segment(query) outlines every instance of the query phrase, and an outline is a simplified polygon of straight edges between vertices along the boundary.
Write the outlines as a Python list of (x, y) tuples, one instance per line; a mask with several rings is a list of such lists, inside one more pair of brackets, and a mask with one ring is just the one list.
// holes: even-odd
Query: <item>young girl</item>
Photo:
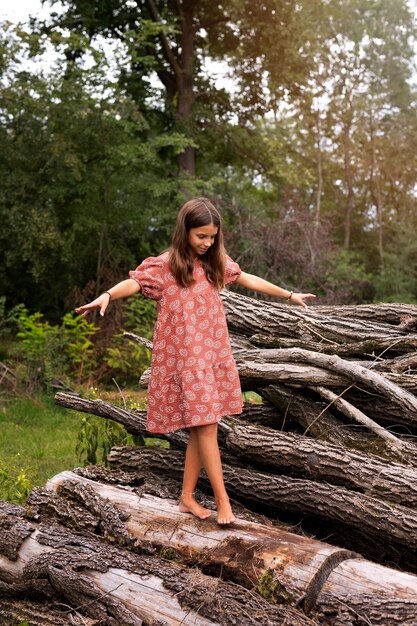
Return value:
[(232, 355), (220, 290), (227, 284), (234, 282), (250, 290), (285, 299), (307, 308), (304, 300), (316, 296), (288, 291), (260, 278), (243, 272), (225, 253), (220, 214), (206, 197), (188, 200), (179, 211), (170, 249), (159, 256), (146, 259), (136, 270), (130, 272), (130, 278), (117, 284), (90, 303), (78, 308), (75, 312), (85, 315), (97, 307), (103, 316), (111, 300), (127, 297), (141, 292), (143, 296), (156, 300), (158, 312), (154, 335), (151, 374), (148, 391), (147, 430), (153, 433), (165, 433), (182, 428), (189, 428), (189, 439), (186, 452), (182, 491), (179, 506), (180, 512), (189, 512), (201, 519), (208, 518), (212, 513), (194, 500), (194, 492), (200, 471), (204, 467), (210, 480), (217, 506), (217, 523), (229, 524), (235, 520), (224, 485), (222, 467), (217, 438), (217, 425), (222, 416), (242, 413), (242, 397), (237, 369)]

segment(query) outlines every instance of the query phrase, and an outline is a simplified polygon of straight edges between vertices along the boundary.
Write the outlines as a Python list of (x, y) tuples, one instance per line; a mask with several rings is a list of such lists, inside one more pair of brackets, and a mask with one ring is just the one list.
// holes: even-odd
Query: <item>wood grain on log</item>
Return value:
[[(59, 491), (62, 482), (86, 484), (102, 498), (111, 502), (113, 507), (127, 517), (126, 526), (131, 535), (142, 541), (173, 550), (188, 562), (197, 563), (207, 569), (223, 571), (226, 576), (249, 588), (256, 586), (267, 579), (270, 597), (282, 600), (285, 595), (288, 603), (297, 603), (304, 595), (316, 573), (326, 562), (328, 567), (322, 571), (322, 580), (316, 581), (319, 591), (316, 608), (320, 614), (320, 598), (323, 593), (326, 598), (326, 612), (332, 604), (333, 610), (338, 612), (339, 605), (348, 595), (355, 595), (358, 602), (361, 594), (367, 597), (366, 604), (361, 604), (361, 612), (365, 620), (380, 617), (377, 623), (391, 626), (391, 604), (394, 600), (404, 620), (417, 611), (417, 577), (358, 559), (351, 553), (343, 554), (332, 546), (277, 529), (240, 521), (229, 527), (219, 527), (212, 519), (201, 521), (190, 515), (179, 513), (176, 501), (163, 500), (143, 494), (139, 499), (134, 491), (92, 482), (70, 473), (66, 472), (55, 477), (48, 484), (48, 488)], [(349, 624), (354, 624), (357, 617), (351, 613)]]
[[(262, 623), (272, 626), (283, 626), (289, 623), (299, 626), (312, 626), (312, 622), (300, 611), (290, 607), (276, 607), (260, 596), (238, 585), (204, 574), (199, 570), (162, 558), (155, 553), (151, 556), (133, 553), (115, 546), (92, 534), (77, 534), (62, 526), (33, 523), (32, 534), (21, 544), (18, 559), (13, 562), (0, 554), (0, 584), (0, 595), (8, 597), (30, 591), (37, 580), (44, 580), (49, 589), (50, 596), (69, 605), (69, 613), (76, 609), (78, 613), (97, 619), (100, 624), (111, 626), (139, 626), (143, 623), (162, 626), (177, 626), (182, 623), (197, 626), (235, 625), (256, 626)], [(126, 508), (137, 507), (138, 499), (134, 493), (112, 487), (122, 498), (120, 516), (126, 518)], [(94, 489), (93, 481), (88, 481), (86, 506), (92, 506), (91, 493)], [(77, 476), (77, 499), (87, 484)], [(140, 551), (141, 537), (130, 534), (130, 545), (136, 544)], [(117, 510), (117, 503), (107, 500), (107, 507)], [(95, 499), (105, 501), (96, 491)], [(67, 480), (66, 496), (71, 482)], [(126, 535), (131, 531), (126, 527)]]
[[(255, 470), (229, 466), (225, 463), (223, 467), (226, 487), (229, 493), (242, 503), (275, 514), (282, 512), (299, 512), (317, 519), (329, 520), (350, 526), (368, 537), (383, 543), (406, 547), (417, 556), (417, 514), (414, 509), (398, 505), (338, 486), (319, 483), (314, 481), (272, 474)], [(116, 468), (129, 471), (147, 468), (156, 473), (173, 475), (178, 481), (182, 479), (184, 456), (183, 452), (119, 446), (112, 449), (109, 456), (110, 463)], [(207, 489), (209, 484), (203, 473), (199, 483)]]

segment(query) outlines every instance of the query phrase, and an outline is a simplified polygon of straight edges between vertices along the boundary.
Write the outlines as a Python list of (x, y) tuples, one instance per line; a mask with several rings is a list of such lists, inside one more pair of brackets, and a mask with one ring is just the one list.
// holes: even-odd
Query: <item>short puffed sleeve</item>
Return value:
[(235, 282), (240, 276), (242, 271), (237, 263), (233, 261), (230, 257), (226, 255), (225, 276), (224, 274), (225, 280), (225, 285)]
[(129, 277), (135, 280), (140, 285), (142, 295), (147, 298), (158, 301), (162, 296), (164, 285), (164, 276), (166, 272), (166, 261), (161, 257), (149, 257), (142, 262), (135, 270), (129, 272)]

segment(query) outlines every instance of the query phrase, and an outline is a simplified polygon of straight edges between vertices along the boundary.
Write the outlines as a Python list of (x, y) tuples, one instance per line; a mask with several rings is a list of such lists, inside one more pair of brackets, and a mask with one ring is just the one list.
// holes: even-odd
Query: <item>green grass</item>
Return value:
[(80, 417), (77, 413), (55, 405), (53, 398), (44, 395), (40, 395), (32, 398), (22, 398), (8, 399), (0, 404), (0, 460), (8, 468), (15, 472), (23, 468), (32, 486), (44, 485), (49, 478), (65, 469), (71, 469), (80, 465), (75, 452), (76, 442), (80, 426)]

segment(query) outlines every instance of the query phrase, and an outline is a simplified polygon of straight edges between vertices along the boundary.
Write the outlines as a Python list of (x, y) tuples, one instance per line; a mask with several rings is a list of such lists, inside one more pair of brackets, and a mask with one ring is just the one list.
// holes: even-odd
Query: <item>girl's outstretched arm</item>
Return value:
[(76, 313), (86, 316), (92, 310), (99, 308), (100, 310), (100, 315), (103, 316), (109, 304), (110, 300), (113, 300), (130, 296), (140, 291), (140, 286), (136, 280), (130, 278), (120, 282), (99, 296), (91, 302), (75, 309)]
[(288, 300), (305, 308), (309, 308), (303, 300), (317, 297), (313, 294), (306, 294), (289, 291), (273, 284), (257, 276), (242, 272), (238, 279), (235, 282), (249, 290), (258, 292)]

